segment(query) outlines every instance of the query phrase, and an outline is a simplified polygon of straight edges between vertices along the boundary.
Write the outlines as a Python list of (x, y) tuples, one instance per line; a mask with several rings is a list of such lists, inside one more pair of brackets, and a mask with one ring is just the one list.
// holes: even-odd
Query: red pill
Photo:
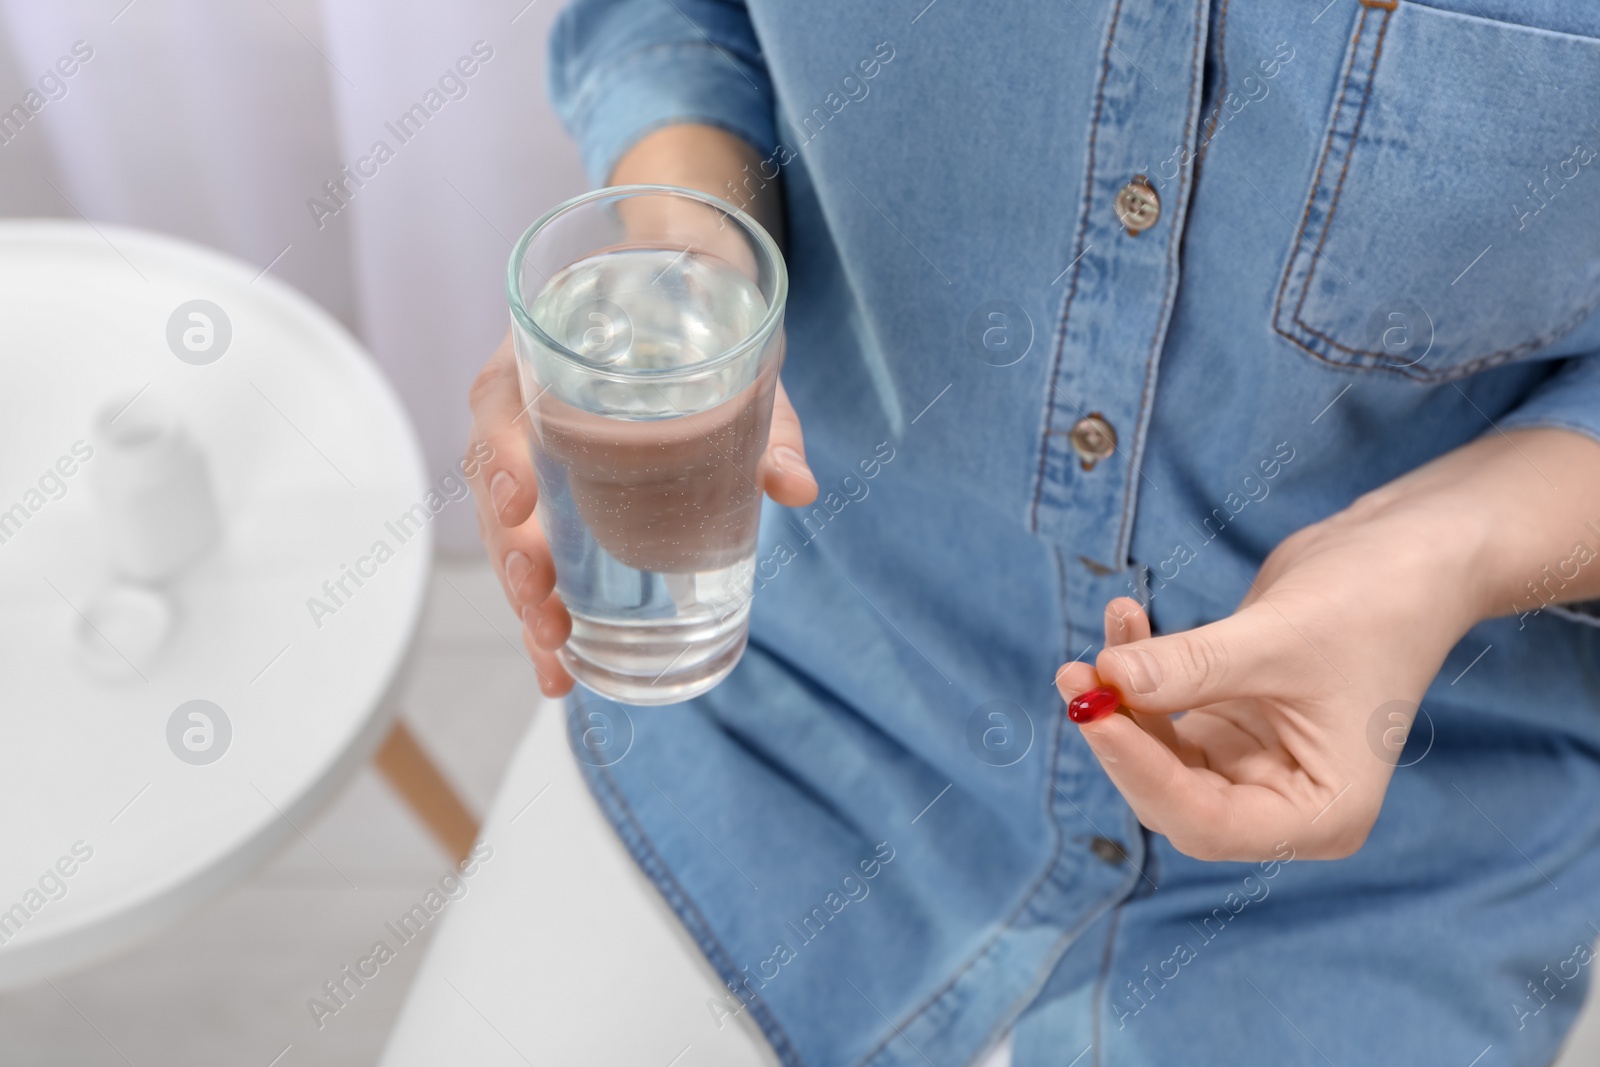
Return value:
[(1101, 686), (1081, 693), (1068, 703), (1068, 715), (1072, 722), (1081, 724), (1093, 722), (1115, 712), (1121, 703), (1120, 693), (1113, 686)]

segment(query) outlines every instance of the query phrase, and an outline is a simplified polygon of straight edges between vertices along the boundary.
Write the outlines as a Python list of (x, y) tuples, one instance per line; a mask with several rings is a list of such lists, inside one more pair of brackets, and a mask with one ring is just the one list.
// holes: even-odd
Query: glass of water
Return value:
[(665, 185), (609, 187), (569, 200), (534, 223), (514, 247), (507, 274), (515, 348), (539, 486), (537, 512), (556, 564), (556, 588), (572, 616), (572, 634), (559, 655), (574, 678), (599, 694), (630, 704), (668, 704), (708, 691), (733, 669), (746, 644), (761, 496), (757, 466), (766, 446), (782, 353), (787, 274), (776, 243), (752, 218), (716, 197)]

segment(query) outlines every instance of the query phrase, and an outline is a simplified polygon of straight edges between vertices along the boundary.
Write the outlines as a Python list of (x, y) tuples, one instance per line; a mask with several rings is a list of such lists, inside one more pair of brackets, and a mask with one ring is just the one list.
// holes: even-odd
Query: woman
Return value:
[[(729, 1013), (749, 1012), (785, 1064), (968, 1064), (1007, 1042), (1014, 1064), (1548, 1063), (1584, 999), (1600, 872), (1600, 646), (1581, 603), (1600, 590), (1600, 162), (1600, 11), (1538, 2), (1348, 0), (1302, 6), (1251, 0), (787, 5), (761, 0), (574, 0), (559, 23), (552, 87), (596, 182), (688, 185), (740, 203), (784, 242), (792, 282), (785, 381), (763, 474), (768, 495), (749, 652), (726, 683), (688, 704), (635, 714), (628, 758), (585, 770), (601, 806), (727, 984)], [(476, 434), (496, 451), (479, 488), (482, 529), (550, 695), (571, 687), (556, 655), (569, 627), (540, 530), (509, 350), (501, 349), (474, 390)], [(1124, 713), (1068, 720), (1065, 702), (1103, 685)]]

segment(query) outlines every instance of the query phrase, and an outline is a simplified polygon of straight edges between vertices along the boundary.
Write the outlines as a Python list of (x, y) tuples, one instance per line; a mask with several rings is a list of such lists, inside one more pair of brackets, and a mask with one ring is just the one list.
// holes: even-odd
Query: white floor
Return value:
[[(95, 968), (0, 997), (0, 1067), (324, 1067), (347, 1067), (375, 1063), (426, 945), (423, 939), (408, 945), (320, 1029), (305, 1003), (384, 933), (382, 924), (411, 907), (448, 862), (372, 771), (363, 771), (306, 833), (253, 877), (183, 924)], [(476, 560), (441, 563), (435, 577), (420, 654), (407, 700), (408, 719), (475, 809), (483, 812), (539, 699), (530, 668), (520, 653), (516, 624), (486, 565)], [(1600, 1062), (1600, 1012), (1592, 1005), (1558, 1067), (1585, 1067)], [(1490, 1050), (1479, 1067), (1503, 1062)]]
[[(54, 984), (0, 995), (0, 1065), (7, 1067), (201, 1067), (350, 1067), (376, 1061), (426, 944), (411, 942), (319, 1030), (305, 1003), (344, 966), (367, 954), (388, 921), (407, 910), (447, 867), (448, 861), (375, 773), (365, 769), (306, 832), (258, 873), (185, 923), (88, 971), (55, 979)], [(520, 648), (517, 625), (485, 563), (445, 562), (437, 570), (406, 707), (408, 720), (475, 811), (484, 811), (540, 697)]]

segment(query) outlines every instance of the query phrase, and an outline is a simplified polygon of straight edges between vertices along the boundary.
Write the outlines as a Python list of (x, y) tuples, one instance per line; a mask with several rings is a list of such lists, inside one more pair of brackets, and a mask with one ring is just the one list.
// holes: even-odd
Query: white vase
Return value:
[(92, 427), (97, 460), (86, 469), (102, 511), (113, 569), (121, 576), (141, 583), (160, 583), (176, 577), (212, 549), (220, 538), (220, 519), (205, 456), (174, 416), (149, 399), (118, 400), (102, 408)]

